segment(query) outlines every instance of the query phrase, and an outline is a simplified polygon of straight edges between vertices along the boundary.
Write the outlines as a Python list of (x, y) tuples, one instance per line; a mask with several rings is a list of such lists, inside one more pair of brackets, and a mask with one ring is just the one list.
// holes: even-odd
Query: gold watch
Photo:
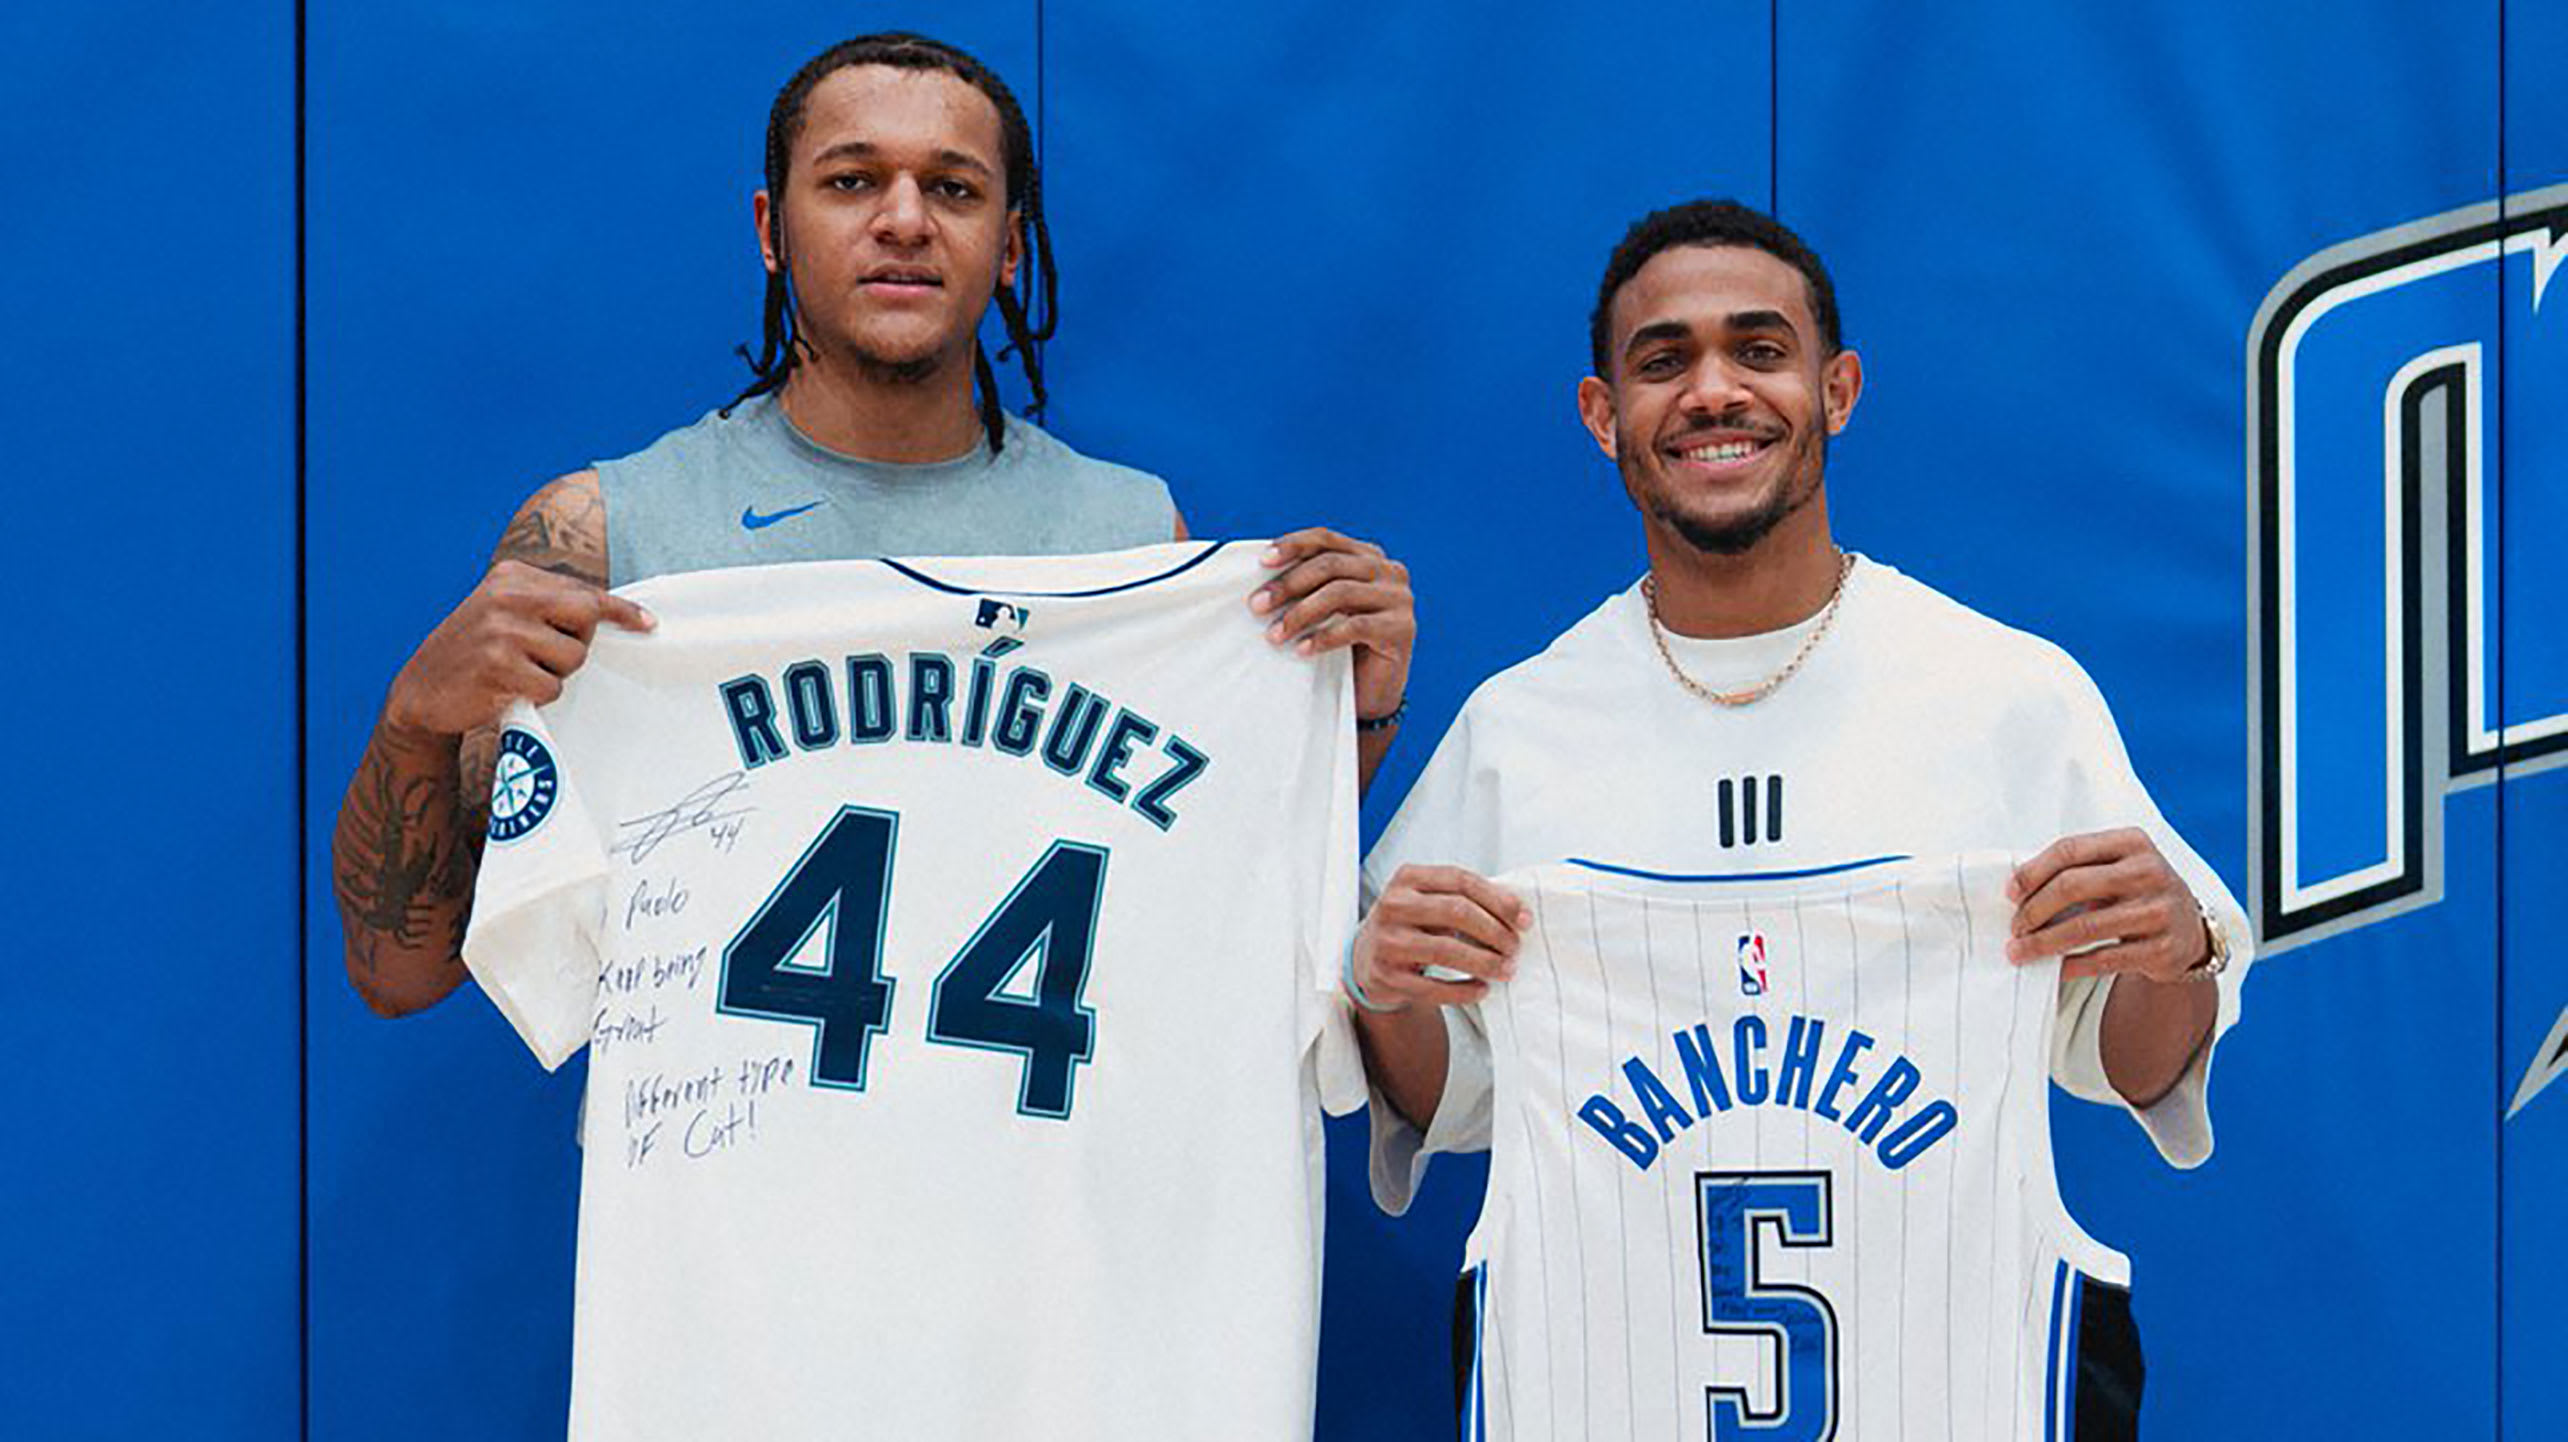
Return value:
[(2197, 905), (2207, 942), (2207, 955), (2186, 974), (2190, 977), (2217, 978), (2227, 970), (2232, 958), (2231, 942), (2226, 928), (2208, 906), (2197, 901)]

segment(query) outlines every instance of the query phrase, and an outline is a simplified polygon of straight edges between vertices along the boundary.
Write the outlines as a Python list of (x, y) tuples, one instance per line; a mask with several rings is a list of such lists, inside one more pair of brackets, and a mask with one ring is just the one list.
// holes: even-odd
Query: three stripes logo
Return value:
[(1715, 785), (1715, 801), (1718, 845), (1726, 849), (1779, 842), (1783, 835), (1784, 778), (1779, 774), (1721, 778)]

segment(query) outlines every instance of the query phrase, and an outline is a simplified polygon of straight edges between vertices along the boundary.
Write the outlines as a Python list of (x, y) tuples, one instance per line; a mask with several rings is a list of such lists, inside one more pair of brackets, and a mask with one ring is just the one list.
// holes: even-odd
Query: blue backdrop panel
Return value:
[[(1712, 192), (1762, 202), (1767, 186), (1766, 5), (1648, 5), (1616, 11), (1616, 44), (1569, 43), (1554, 7), (1381, 4), (1356, 23), (1326, 6), (1191, 11), (1147, 0), (1116, 0), (1047, 13), (1049, 185), (1063, 271), (1063, 331), (1049, 352), (1059, 430), (1081, 447), (1165, 474), (1198, 535), (1266, 535), (1318, 523), (1377, 540), (1412, 567), (1422, 627), (1408, 725), (1366, 808), (1374, 824), (1387, 816), (1472, 685), (1539, 647), (1641, 567), (1636, 528), (1614, 472), (1576, 422), (1574, 385), (1587, 371), (1586, 317), (1609, 250), (1631, 219), (1673, 200)], [(1435, 1437), (1453, 1426), (1448, 1324), (1460, 1242), (1478, 1208), (1481, 1168), (1444, 1162), (1406, 1223), (1383, 1219), (1367, 1198), (1361, 1120), (1333, 1128), (1320, 1436), (1344, 1439)]]
[[(2523, 241), (2541, 248), (2508, 259), (2501, 319), (2504, 348), (2497, 408), (2502, 561), (2495, 590), (2502, 637), (2496, 704), (2520, 755), (2498, 783), (2503, 831), (2503, 1006), (2495, 1083), (2509, 1114), (2500, 1129), (2504, 1442), (2536, 1442), (2568, 1435), (2568, 1382), (2557, 1362), (2568, 1350), (2568, 1316), (2557, 1303), (2568, 1287), (2568, 1229), (2561, 1225), (2560, 1199), (2568, 1196), (2568, 1085), (2527, 1093), (2568, 1059), (2568, 923), (2559, 904), (2559, 879), (2568, 875), (2568, 775), (2547, 717), (2568, 710), (2568, 642), (2561, 638), (2561, 555), (2568, 550), (2568, 289), (2551, 270), (2547, 291), (2535, 291), (2540, 266), (2558, 265), (2568, 216), (2539, 223)], [(2531, 198), (2546, 192), (2568, 196), (2568, 95), (2556, 82), (2556, 57), (2568, 53), (2568, 4), (2560, 0), (2512, 0), (2507, 9), (2505, 163), (2509, 221), (2533, 218), (2547, 206)]]
[(0, 1432), (18, 1438), (290, 1437), (298, 1415), (293, 368), (292, 8), (280, 3), (202, 14), (154, 4), (12, 9), (0, 125), (14, 140), (0, 239), (8, 343), (0, 358), (11, 445), (8, 753), (19, 759), (17, 819), (0, 848), (13, 929), (0, 985), (0, 1050), (11, 1078), (0, 1186)]
[[(2275, 801), (2250, 784), (2251, 646), (2247, 337), (2270, 290), (2321, 249), (2494, 196), (2496, 9), (2365, 3), (2303, 11), (2195, 3), (2117, 10), (2022, 2), (1918, 10), (1832, 5), (1785, 7), (1779, 43), (1781, 209), (1831, 258), (1870, 381), (1864, 408), (1836, 453), (1831, 492), (1844, 534), (2000, 617), (2060, 640), (2112, 699), (2138, 769), (2173, 822), (2247, 896), (2253, 821)], [(2150, 1436), (2489, 1436), (2494, 1239), (2487, 1068), (2495, 950), (2493, 796), (2428, 789), (2408, 813), (2440, 822), (2439, 904), (2272, 958), (2251, 978), (2244, 1026), (2222, 1054), (2214, 1092), (2220, 1153), (2202, 1174), (2176, 1175), (2109, 1109), (2058, 1107), (2063, 1187), (2089, 1228), (2133, 1254), (2150, 1365)], [(2302, 649), (2307, 875), (2381, 862), (2406, 746), (2408, 643), (2385, 588), (2408, 574), (2385, 565), (2383, 388), (2406, 359), (2484, 332), (2494, 288), (2485, 267), (2439, 292), (2344, 308), (2310, 340), (2321, 377), (2296, 397), (2313, 463), (2292, 557), (2309, 592), (2286, 620)], [(2418, 1385), (2387, 1390), (2347, 1387), (2349, 1359), (2392, 1359)]]
[[(313, 1436), (557, 1436), (566, 1376), (578, 1078), (545, 1078), (477, 995), (400, 1025), (369, 1018), (341, 980), (321, 842), (383, 686), (416, 640), (474, 581), (507, 514), (540, 481), (688, 421), (738, 388), (760, 283), (747, 215), (766, 103), (795, 63), (845, 30), (924, 22), (998, 64), (1038, 117), (1065, 285), (1052, 423), (1082, 448), (1167, 474), (1198, 533), (1252, 535), (1320, 521), (1381, 540), (1415, 569), (1423, 625), (1410, 726), (1367, 810), (1380, 822), (1472, 684), (1540, 645), (1638, 566), (1631, 514), (1571, 410), (1596, 272), (1629, 218), (1683, 195), (1773, 195), (1834, 265), (1871, 388), (1831, 467), (1844, 538), (2069, 649), (2097, 676), (2168, 815), (2261, 910), (2273, 944), (2217, 1083), (2222, 1153), (2203, 1174), (2173, 1175), (2105, 1108), (2063, 1107), (2061, 1161), (2072, 1204), (2139, 1264), (2155, 1437), (2491, 1436), (2502, 1364), (2509, 1440), (2568, 1436), (2555, 1307), (2568, 1245), (2548, 1215), (2568, 1182), (2568, 1084), (2501, 1118), (2568, 1007), (2568, 937), (2545, 897), (2568, 862), (2568, 780), (2469, 750), (2468, 702), (2525, 737), (2568, 702), (2550, 557), (2568, 524), (2558, 299), (2532, 303), (2540, 250), (2471, 259), (2498, 200), (2568, 181), (2568, 108), (2536, 61), (2568, 51), (2568, 0), (2509, 0), (2501, 150), (2497, 0), (2440, 9), (2358, 0), (2323, 19), (2188, 0), (2133, 16), (2008, 0), (1934, 10), (1818, 3), (1648, 6), (1572, 36), (1557, 13), (1390, 4), (1357, 25), (1303, 6), (1208, 18), (1155, 0), (996, 4), (711, 24), (693, 7), (401, 3), (312, 13), (310, 680)], [(12, 1334), (0, 1412), (103, 1434), (282, 1435), (292, 1407), (291, 917), (252, 859), (290, 846), (286, 237), (287, 16), (172, 40), (149, 105), (98, 119), (91, 67), (131, 69), (140, 16), (120, 12), (36, 36), (26, 116), (89, 115), (86, 137), (0, 226), (24, 274), (155, 273), (105, 188), (175, 122), (212, 155), (157, 183), (198, 186), (185, 297), (114, 286), (35, 309), (11, 377), (38, 414), (106, 419), (76, 358), (144, 337), (189, 374), (160, 404), (195, 442), (188, 485), (123, 531), (241, 578), (188, 598), (188, 618), (268, 645), (165, 656), (199, 734), (235, 740), (219, 776), (137, 772), (112, 842), (142, 864), (111, 869), (94, 768), (52, 810), (99, 818), (97, 840), (21, 860), (32, 886), (161, 930), (222, 914), (222, 964), (163, 971), (120, 1021), (154, 1063), (110, 1076), (58, 1018), (91, 995), (83, 971), (19, 969), (5, 1024), (63, 1138), (4, 1184), (43, 1333)], [(1406, 1224), (1371, 1211), (1357, 1127), (1335, 1127), (1322, 1438), (1438, 1436), (1450, 1281), (1481, 1173), (1447, 1162)], [(93, 425), (36, 453), (71, 526), (97, 492)], [(2249, 339), (2292, 298), (2328, 302), (2294, 348), (2288, 451), (2279, 360)], [(28, 631), (30, 677), (82, 675), (89, 629), (67, 616)], [(2320, 257), (2374, 262), (2404, 246), (2456, 260), (2413, 276), (2330, 274)], [(224, 816), (224, 864), (198, 865), (190, 823), (138, 833), (131, 815)], [(2468, 475), (2482, 475), (2483, 602), (2470, 620)], [(76, 594), (61, 548), (18, 560), (36, 597)], [(2288, 548), (2262, 507), (2287, 453), (2300, 491)], [(2412, 1386), (2351, 1388), (2348, 1363), (2396, 1363)], [(29, 954), (83, 955), (94, 929), (63, 926)], [(177, 1173), (199, 1188), (175, 1215), (148, 1189)], [(2292, 704), (2261, 668), (2289, 638)], [(194, 1075), (231, 1091), (216, 1129)]]
[[(628, 451), (728, 400), (748, 377), (731, 347), (757, 341), (761, 277), (751, 217), (769, 102), (797, 65), (829, 43), (867, 29), (921, 23), (914, 9), (863, 3), (824, 14), (762, 11), (718, 18), (696, 5), (561, 3), (315, 4), (311, 19), (311, 715), (313, 1372), (314, 1437), (375, 1439), (558, 1438), (567, 1401), (579, 1075), (544, 1076), (487, 1001), (469, 988), (430, 1013), (395, 1024), (371, 1017), (342, 978), (322, 842), (385, 686), (418, 639), (475, 583), (508, 516), (546, 478)], [(933, 25), (1032, 89), (1034, 24), (1031, 2), (939, 6)]]

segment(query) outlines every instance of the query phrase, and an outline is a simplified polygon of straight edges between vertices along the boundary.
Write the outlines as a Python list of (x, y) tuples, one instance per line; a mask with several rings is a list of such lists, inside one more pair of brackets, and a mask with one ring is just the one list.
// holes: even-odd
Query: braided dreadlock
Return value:
[[(1040, 343), (1051, 338), (1057, 327), (1056, 275), (1029, 124), (1015, 97), (994, 72), (961, 49), (911, 32), (880, 32), (840, 42), (807, 61), (782, 88), (772, 106), (766, 135), (765, 183), (772, 202), (768, 208), (768, 242), (778, 262), (764, 285), (762, 354), (752, 360), (745, 345), (738, 352), (757, 376), (731, 404), (781, 389), (809, 346), (798, 333), (783, 222), (790, 154), (802, 127), (809, 95), (819, 82), (840, 69), (868, 65), (952, 73), (988, 97), (1000, 115), (1006, 198), (1032, 266), (1024, 296), (1004, 280), (993, 293), (1009, 337), (998, 358), (1019, 357), (1031, 392), (1026, 414), (1040, 420), (1048, 397), (1041, 366)], [(974, 359), (978, 414), (994, 454), (1003, 446), (1004, 421), (993, 364), (976, 337)]]

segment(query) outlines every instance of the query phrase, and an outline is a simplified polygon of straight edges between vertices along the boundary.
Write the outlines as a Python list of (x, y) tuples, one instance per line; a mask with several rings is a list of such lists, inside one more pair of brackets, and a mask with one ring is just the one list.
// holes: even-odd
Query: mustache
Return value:
[(1788, 429), (1778, 424), (1742, 416), (1721, 418), (1688, 426), (1669, 437), (1662, 444), (1678, 449), (1716, 436), (1745, 436), (1761, 442), (1782, 441), (1789, 433)]

